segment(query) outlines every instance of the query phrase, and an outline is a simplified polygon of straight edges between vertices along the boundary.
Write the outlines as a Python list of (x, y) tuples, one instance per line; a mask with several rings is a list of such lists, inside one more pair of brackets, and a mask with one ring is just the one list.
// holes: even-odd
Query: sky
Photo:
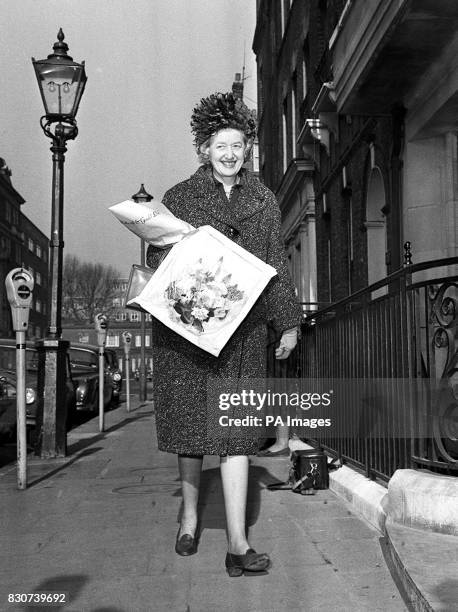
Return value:
[(1, 27), (0, 46), (1, 85), (0, 126), (0, 154), (12, 172), (12, 184), (26, 201), (21, 211), (49, 237), (51, 226), (52, 155), (49, 149), (51, 142), (42, 132), (39, 121), (44, 112), (31, 60), (45, 58), (51, 53), (59, 28), (63, 29), (70, 56), (77, 62), (85, 61), (88, 80), (77, 116), (79, 132), (76, 140), (68, 142), (64, 172), (64, 254), (76, 255), (82, 259), (114, 266), (122, 276), (127, 276), (132, 264), (140, 261), (140, 240), (121, 225), (108, 210), (109, 206), (130, 198), (144, 184), (147, 191), (160, 201), (168, 188), (191, 175), (199, 167), (189, 126), (192, 109), (201, 98), (217, 91), (230, 91), (236, 72), (241, 72), (245, 61), (245, 103), (256, 109), (256, 63), (252, 48), (255, 25), (256, 0), (0, 0)]

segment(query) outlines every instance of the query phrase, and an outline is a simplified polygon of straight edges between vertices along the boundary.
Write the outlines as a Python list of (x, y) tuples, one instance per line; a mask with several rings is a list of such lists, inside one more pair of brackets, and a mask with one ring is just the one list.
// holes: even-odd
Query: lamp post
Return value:
[[(145, 328), (145, 313), (141, 310), (140, 317), (140, 329), (141, 339), (140, 356), (141, 364), (139, 370), (139, 397), (140, 401), (145, 401), (147, 398), (146, 362), (146, 354), (145, 341), (146, 337)], [(131, 197), (136, 202), (150, 202), (154, 197), (147, 193), (144, 187), (144, 184), (141, 184), (140, 190)], [(142, 266), (146, 266), (145, 255), (145, 241), (141, 239), (140, 263)]]
[(32, 60), (46, 114), (40, 120), (40, 124), (46, 136), (52, 140), (51, 148), (53, 165), (52, 184), (52, 212), (49, 257), (49, 281), (48, 318), (49, 324), (46, 338), (38, 343), (40, 362), (39, 394), (41, 406), (38, 417), (41, 427), (38, 449), (42, 457), (64, 456), (66, 452), (66, 417), (65, 413), (66, 375), (66, 354), (68, 343), (61, 340), (62, 271), (63, 255), (63, 175), (66, 147), (66, 142), (76, 138), (78, 131), (75, 118), (87, 79), (84, 63), (77, 63), (67, 54), (68, 46), (64, 41), (64, 34), (60, 28), (51, 54), (45, 60)]

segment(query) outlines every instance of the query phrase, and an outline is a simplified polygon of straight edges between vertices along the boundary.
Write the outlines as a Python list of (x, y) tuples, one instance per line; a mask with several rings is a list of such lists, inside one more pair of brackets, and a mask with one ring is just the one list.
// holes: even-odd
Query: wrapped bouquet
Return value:
[[(183, 337), (216, 357), (248, 313), (276, 271), (273, 267), (265, 263), (210, 226), (203, 226), (197, 229), (171, 215), (163, 205), (166, 212), (162, 212), (161, 232), (154, 222), (159, 215), (148, 217), (144, 223), (123, 223), (135, 233), (155, 246), (166, 246), (172, 243), (168, 241), (172, 235), (174, 246), (138, 295), (131, 300)], [(116, 206), (110, 209), (118, 217), (117, 211)], [(136, 231), (140, 224), (142, 233)], [(124, 208), (123, 219), (127, 215)]]
[(185, 235), (194, 229), (190, 224), (183, 221), (174, 216), (161, 202), (155, 200), (151, 201), (148, 205), (131, 200), (127, 200), (114, 205), (108, 208), (122, 224), (128, 229), (147, 242), (159, 248), (164, 248), (178, 241)]

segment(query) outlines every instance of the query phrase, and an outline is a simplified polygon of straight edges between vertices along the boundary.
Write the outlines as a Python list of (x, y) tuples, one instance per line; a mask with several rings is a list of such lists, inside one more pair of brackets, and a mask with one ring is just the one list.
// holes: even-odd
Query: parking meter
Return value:
[(108, 319), (106, 315), (102, 313), (95, 314), (94, 320), (97, 333), (97, 341), (99, 348), (99, 430), (104, 432), (104, 389), (105, 367), (104, 345), (105, 346), (108, 324)]
[(34, 284), (33, 276), (30, 272), (22, 268), (15, 268), (8, 273), (5, 280), (6, 294), (11, 307), (13, 328), (16, 333), (16, 401), (17, 423), (17, 483), (19, 489), (25, 489), (27, 485), (27, 448), (26, 415), (25, 353), (26, 349), (25, 340), (25, 334), (28, 327), (29, 315)]
[(124, 331), (122, 334), (122, 338), (124, 347), (124, 350), (125, 354), (129, 354), (130, 351), (132, 338), (132, 334), (128, 331)]
[(95, 322), (95, 326), (97, 333), (97, 342), (99, 346), (105, 346), (107, 332), (108, 326), (108, 319), (106, 315), (99, 312), (95, 317), (94, 322)]
[(130, 359), (129, 355), (131, 347), (132, 338), (132, 334), (125, 330), (122, 334), (122, 338), (124, 347), (125, 363), (125, 369), (126, 391), (126, 402), (127, 412), (130, 412)]
[(17, 332), (25, 332), (28, 328), (29, 315), (32, 299), (32, 292), (34, 285), (33, 275), (28, 271), (22, 268), (15, 268), (8, 273), (5, 280), (7, 295), (11, 307), (13, 328)]

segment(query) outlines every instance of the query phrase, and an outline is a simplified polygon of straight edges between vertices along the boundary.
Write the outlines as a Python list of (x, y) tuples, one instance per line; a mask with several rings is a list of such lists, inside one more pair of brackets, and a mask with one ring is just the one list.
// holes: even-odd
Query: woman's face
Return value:
[(205, 150), (213, 169), (216, 178), (226, 183), (232, 183), (244, 162), (246, 147), (246, 141), (243, 133), (235, 129), (229, 128), (218, 131), (215, 135), (211, 137), (209, 146)]

